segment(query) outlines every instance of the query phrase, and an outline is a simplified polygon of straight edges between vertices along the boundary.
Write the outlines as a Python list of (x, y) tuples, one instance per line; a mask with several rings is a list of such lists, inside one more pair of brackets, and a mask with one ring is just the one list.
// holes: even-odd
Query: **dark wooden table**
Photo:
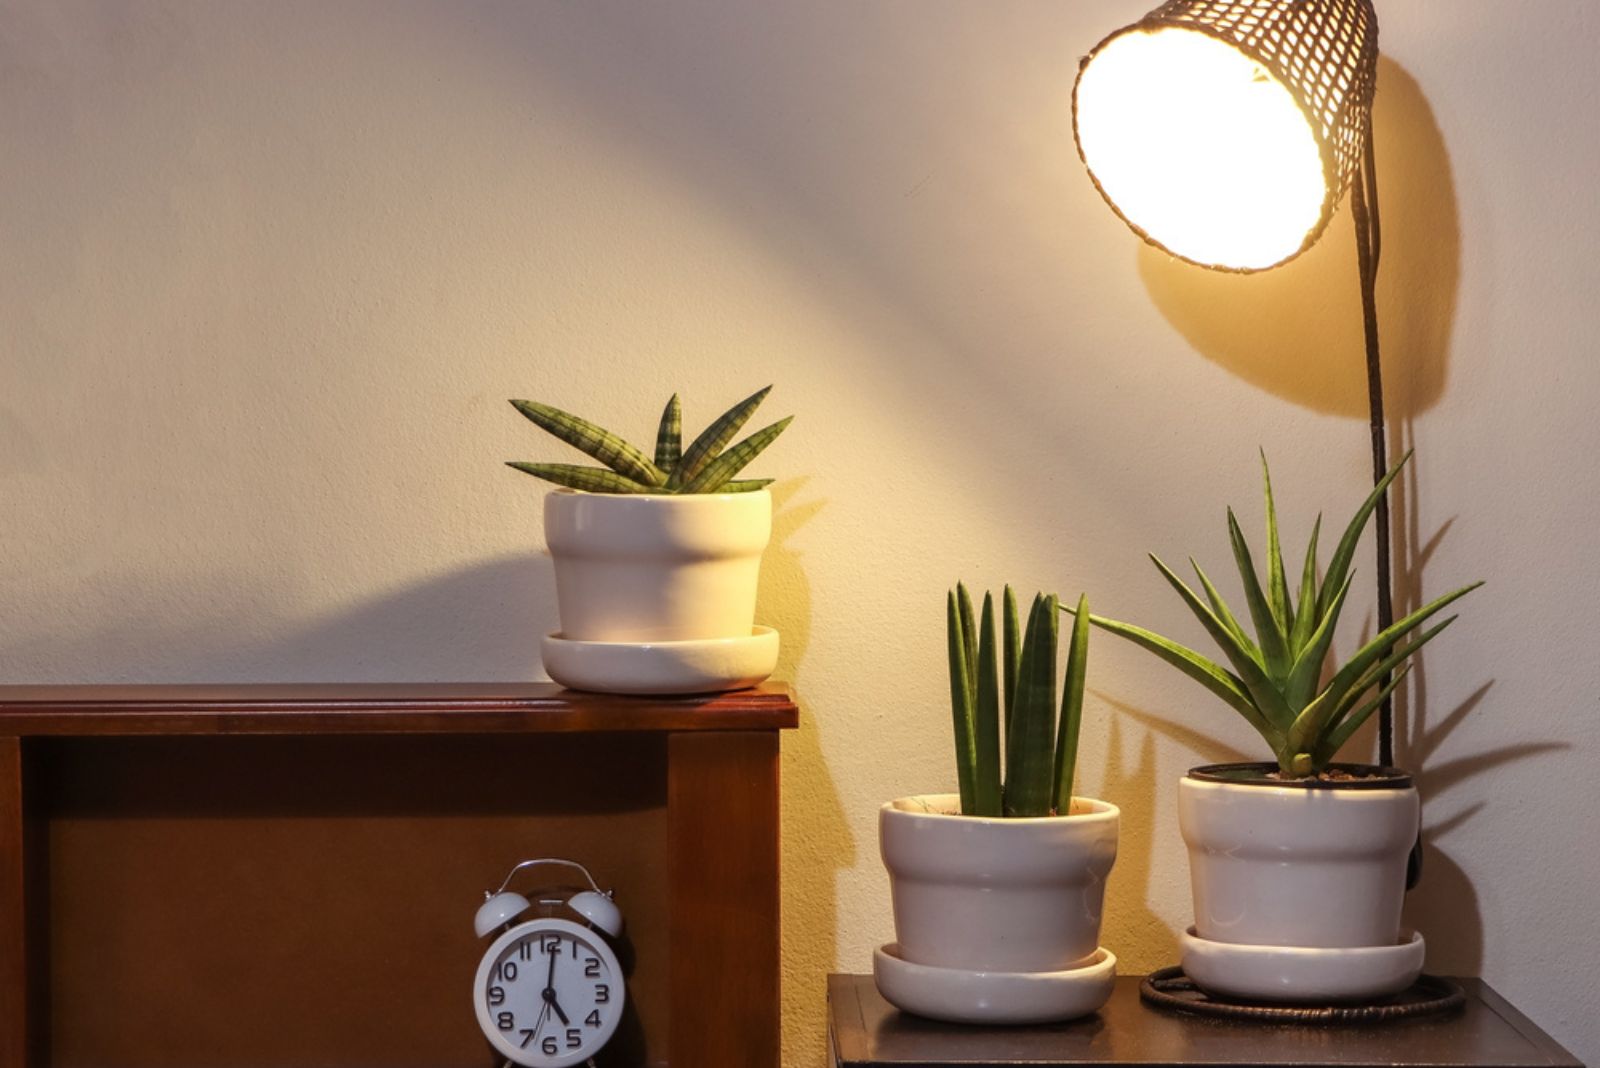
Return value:
[(880, 997), (869, 975), (831, 975), (828, 980), (830, 1056), (833, 1068), (1016, 1068), (1020, 1066), (1237, 1066), (1241, 1068), (1367, 1066), (1419, 1068), (1584, 1068), (1570, 1054), (1479, 979), (1462, 979), (1468, 1004), (1454, 1015), (1360, 1027), (1309, 1027), (1226, 1021), (1157, 1011), (1140, 1003), (1137, 976), (1119, 976), (1113, 997), (1099, 1014), (1083, 1020), (1052, 1026), (989, 1029), (937, 1023), (899, 1012)]
[(777, 1068), (779, 1057), (778, 737), (799, 718), (791, 693), (779, 683), (715, 697), (631, 698), (571, 693), (549, 684), (319, 685), (0, 687), (0, 1068), (192, 1068), (338, 1066), (490, 1068), (498, 1063), (474, 1022), (468, 994), (482, 944), (469, 923), (487, 890), (519, 859), (557, 855), (583, 861), (616, 896), (628, 924), (620, 954), (628, 974), (628, 1011), (601, 1064)]

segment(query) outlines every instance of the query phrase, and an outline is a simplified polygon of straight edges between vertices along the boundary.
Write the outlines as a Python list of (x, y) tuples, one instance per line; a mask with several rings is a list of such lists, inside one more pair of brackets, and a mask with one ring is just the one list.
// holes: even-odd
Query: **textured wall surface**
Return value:
[[(874, 827), (880, 801), (951, 784), (940, 606), (951, 581), (1088, 592), (1098, 609), (1202, 641), (1142, 554), (1197, 558), (1226, 573), (1225, 502), (1258, 529), (1256, 447), (1271, 455), (1288, 538), (1299, 544), (1317, 510), (1347, 516), (1369, 477), (1349, 213), (1309, 255), (1264, 277), (1214, 277), (1145, 251), (1094, 194), (1071, 147), (1067, 107), (1077, 57), (1149, 1), (903, 0), (455, 3), (0, 3), (0, 676), (9, 681), (519, 679), (538, 674), (535, 637), (555, 620), (537, 486), (499, 461), (560, 457), (504, 400), (536, 396), (645, 437), (666, 394), (682, 390), (693, 423), (770, 380), (770, 412), (799, 418), (753, 473), (783, 476), (762, 602), (806, 709), (784, 755), (786, 1064), (820, 1065), (824, 973), (864, 969), (891, 928)], [(1586, 1060), (1600, 1062), (1595, 986), (1600, 660), (1594, 653), (1600, 227), (1594, 210), (1600, 22), (1590, 1), (1384, 0), (1377, 129), (1386, 242), (1380, 295), (1395, 435), (1419, 452), (1398, 499), (1401, 603), (1483, 576), (1455, 629), (1429, 650), (1404, 701), (1401, 762), (1421, 769), (1431, 854), (1409, 912), (1429, 937), (1432, 970), (1482, 974)], [(1104, 635), (1096, 639), (1081, 763), (1084, 789), (1122, 805), (1125, 823), (1104, 938), (1132, 972), (1170, 963), (1190, 906), (1173, 786), (1188, 765), (1260, 751), (1249, 729), (1185, 680)], [(1340, 650), (1371, 625), (1371, 596), (1359, 580)]]

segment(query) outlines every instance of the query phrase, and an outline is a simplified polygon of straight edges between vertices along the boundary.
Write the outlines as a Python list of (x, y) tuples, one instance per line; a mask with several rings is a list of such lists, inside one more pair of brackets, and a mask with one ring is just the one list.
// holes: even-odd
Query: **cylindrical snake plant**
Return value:
[(947, 626), (954, 732), (962, 815), (992, 817), (1034, 817), (1065, 814), (1070, 808), (1086, 677), (1089, 615), (1086, 598), (1080, 597), (1071, 634), (1058, 720), (1055, 705), (1059, 629), (1056, 595), (1037, 594), (1032, 604), (1025, 631), (1020, 625), (1015, 596), (1008, 585), (1003, 592), (1001, 635), (997, 635), (993, 595), (985, 593), (980, 623), (975, 621), (971, 597), (960, 583), (947, 597)]
[(1204, 571), (1190, 558), (1204, 597), (1152, 553), (1151, 559), (1222, 651), (1232, 670), (1149, 630), (1098, 616), (1088, 616), (1092, 623), (1145, 648), (1195, 680), (1241, 714), (1269, 744), (1284, 778), (1305, 778), (1323, 773), (1337, 752), (1405, 678), (1411, 657), (1455, 620), (1453, 615), (1412, 637), (1423, 623), (1482, 583), (1477, 581), (1425, 604), (1376, 635), (1322, 682), (1337, 622), (1351, 585), (1351, 565), (1360, 536), (1381, 495), (1411, 457), (1409, 452), (1382, 478), (1350, 521), (1320, 581), (1317, 554), (1318, 516), (1305, 554), (1298, 598), (1291, 600), (1280, 544), (1270, 474), (1262, 454), (1267, 534), (1267, 577), (1263, 584), (1231, 507), (1227, 513), (1230, 540), (1255, 635), (1248, 636)]
[(515, 399), (510, 402), (520, 413), (546, 431), (604, 465), (600, 467), (553, 463), (507, 462), (510, 467), (561, 486), (596, 493), (627, 494), (706, 494), (756, 491), (772, 483), (772, 479), (734, 479), (737, 474), (780, 435), (792, 420), (792, 415), (758, 431), (729, 448), (730, 443), (773, 387), (767, 386), (725, 412), (686, 448), (681, 443), (682, 417), (679, 396), (673, 394), (660, 418), (653, 456), (648, 455), (619, 436), (575, 415), (539, 402)]

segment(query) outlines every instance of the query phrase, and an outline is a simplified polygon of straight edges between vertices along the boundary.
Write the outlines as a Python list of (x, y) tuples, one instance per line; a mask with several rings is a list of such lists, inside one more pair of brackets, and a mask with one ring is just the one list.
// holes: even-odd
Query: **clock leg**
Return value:
[(779, 837), (778, 738), (777, 731), (699, 731), (671, 734), (668, 746), (668, 800), (671, 911), (671, 1066), (677, 1068), (777, 1068), (780, 1055)]

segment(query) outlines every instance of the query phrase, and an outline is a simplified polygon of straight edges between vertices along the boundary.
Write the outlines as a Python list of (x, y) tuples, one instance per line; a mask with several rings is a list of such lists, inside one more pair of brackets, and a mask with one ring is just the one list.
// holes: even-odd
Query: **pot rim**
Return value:
[(765, 487), (752, 491), (682, 494), (654, 493), (601, 493), (578, 490), (567, 487), (557, 487), (547, 491), (546, 498), (564, 497), (602, 499), (606, 500), (693, 506), (691, 502), (727, 502), (737, 500), (771, 498), (770, 491)]
[(880, 808), (880, 813), (911, 818), (919, 818), (1013, 827), (1068, 823), (1084, 824), (1116, 821), (1121, 811), (1116, 805), (1100, 799), (1075, 794), (1071, 801), (1091, 806), (1090, 811), (1038, 817), (1006, 817), (970, 816), (957, 812), (942, 812), (899, 806), (904, 802), (925, 798), (958, 798), (958, 794), (927, 793), (907, 795), (884, 802)]
[(1278, 770), (1277, 763), (1252, 761), (1202, 765), (1189, 769), (1184, 778), (1202, 782), (1251, 788), (1281, 788), (1307, 790), (1352, 791), (1401, 790), (1414, 788), (1413, 775), (1405, 770), (1389, 766), (1343, 762), (1328, 764), (1330, 769), (1376, 777), (1337, 781), (1327, 781), (1315, 778), (1297, 779), (1267, 779), (1266, 774)]

